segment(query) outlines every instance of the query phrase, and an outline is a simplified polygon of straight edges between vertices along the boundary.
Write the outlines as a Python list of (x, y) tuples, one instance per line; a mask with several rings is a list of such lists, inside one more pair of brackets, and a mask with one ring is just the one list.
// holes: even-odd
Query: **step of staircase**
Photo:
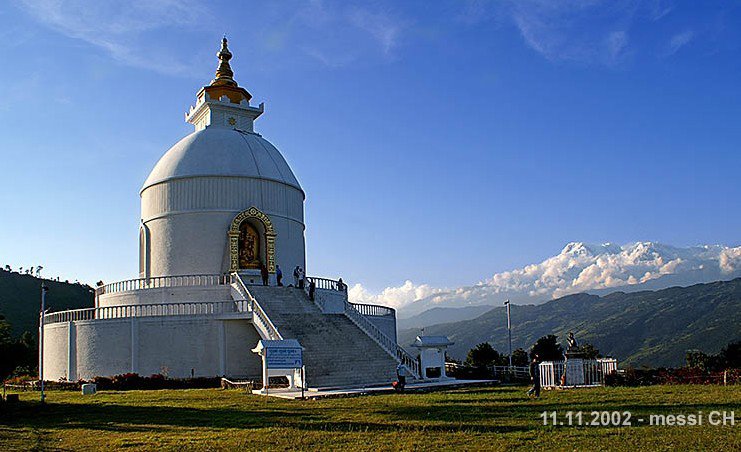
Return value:
[(367, 386), (381, 384), (390, 384), (396, 377), (396, 361), (362, 330), (343, 314), (324, 314), (308, 297), (303, 290), (290, 287), (278, 287), (248, 286), (249, 290), (263, 308), (282, 336), (287, 339), (297, 339), (304, 348), (304, 362), (307, 382), (309, 387)]

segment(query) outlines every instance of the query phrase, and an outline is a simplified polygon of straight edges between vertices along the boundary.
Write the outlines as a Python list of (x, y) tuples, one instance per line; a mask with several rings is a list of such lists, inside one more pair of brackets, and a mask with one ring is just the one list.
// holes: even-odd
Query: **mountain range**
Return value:
[[(741, 278), (732, 280), (663, 289), (658, 291), (616, 292), (602, 296), (584, 293), (569, 295), (537, 305), (512, 305), (511, 311), (513, 348), (529, 348), (539, 337), (555, 333), (564, 343), (567, 332), (573, 331), (578, 340), (591, 343), (605, 355), (616, 357), (622, 364), (638, 366), (677, 366), (682, 364), (687, 350), (699, 349), (708, 353), (716, 353), (729, 342), (741, 339)], [(448, 354), (455, 359), (465, 359), (467, 351), (479, 343), (488, 342), (501, 352), (508, 351), (506, 310), (503, 306), (494, 308), (473, 319), (427, 326), (422, 330), (418, 328), (399, 330), (398, 338), (401, 345), (411, 344), (418, 334), (448, 336), (455, 344), (449, 348)]]
[(359, 285), (353, 286), (350, 291), (351, 301), (387, 305), (397, 309), (400, 322), (409, 326), (422, 326), (446, 321), (470, 319), (480, 314), (482, 310), (467, 310), (455, 312), (450, 309), (429, 311), (435, 308), (457, 308), (477, 306), (500, 306), (507, 298), (514, 304), (537, 304), (566, 295), (578, 293), (605, 294), (619, 290), (625, 292), (660, 289), (741, 277), (741, 246), (706, 245), (689, 247), (678, 247), (655, 242), (633, 242), (622, 246), (610, 243), (594, 244), (570, 242), (556, 255), (525, 267), (495, 274), (491, 277), (474, 285), (452, 289), (439, 288), (425, 284), (417, 285), (408, 280), (401, 286), (387, 288), (378, 294), (372, 294)]

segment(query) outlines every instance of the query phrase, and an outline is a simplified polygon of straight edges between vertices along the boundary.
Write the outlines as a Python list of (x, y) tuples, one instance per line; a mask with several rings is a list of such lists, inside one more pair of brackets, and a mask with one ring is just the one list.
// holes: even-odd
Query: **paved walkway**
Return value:
[[(374, 394), (389, 393), (394, 392), (394, 389), (389, 385), (384, 386), (357, 388), (312, 388), (304, 392), (304, 398), (311, 399), (348, 397)], [(450, 380), (419, 382), (406, 384), (405, 392), (421, 392), (444, 389), (449, 389), (472, 386), (491, 386), (500, 383), (496, 380), (462, 380), (448, 379)], [(286, 399), (300, 399), (302, 395), (300, 390), (278, 389), (270, 389), (267, 394), (263, 394), (260, 390), (254, 390), (253, 393), (271, 396)]]

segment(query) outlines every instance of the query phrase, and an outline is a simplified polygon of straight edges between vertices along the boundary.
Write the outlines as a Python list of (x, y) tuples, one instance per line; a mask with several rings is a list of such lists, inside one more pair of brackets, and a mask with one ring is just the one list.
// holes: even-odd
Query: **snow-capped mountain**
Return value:
[(573, 242), (566, 245), (560, 253), (541, 262), (510, 271), (495, 274), (490, 278), (475, 285), (453, 289), (441, 289), (426, 285), (416, 285), (409, 281), (399, 287), (388, 288), (379, 294), (371, 294), (360, 285), (353, 286), (349, 294), (353, 301), (385, 304), (400, 309), (400, 317), (408, 317), (434, 307), (454, 307), (484, 305), (500, 305), (507, 297), (515, 303), (538, 303), (573, 293), (586, 292), (653, 290), (676, 285), (689, 285), (701, 282), (730, 279), (741, 276), (741, 247), (731, 247), (720, 245), (708, 245), (683, 248), (652, 242), (636, 242), (621, 246), (610, 243), (598, 244), (588, 244), (581, 242)]

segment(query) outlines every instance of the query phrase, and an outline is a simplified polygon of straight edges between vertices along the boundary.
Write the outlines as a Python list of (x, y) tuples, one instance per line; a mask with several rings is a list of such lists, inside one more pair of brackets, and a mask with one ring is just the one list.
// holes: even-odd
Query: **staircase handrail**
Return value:
[(402, 364), (412, 373), (415, 378), (420, 378), (421, 373), (419, 363), (416, 358), (411, 355), (366, 318), (361, 312), (357, 310), (353, 304), (346, 300), (345, 305), (345, 315), (352, 321), (398, 361)]
[(253, 314), (253, 321), (254, 323), (255, 316), (261, 324), (267, 337), (272, 340), (282, 340), (283, 338), (262, 307), (253, 295), (249, 291), (238, 273), (232, 271), (231, 276), (232, 287), (233, 286), (245, 300), (249, 301), (249, 307)]

